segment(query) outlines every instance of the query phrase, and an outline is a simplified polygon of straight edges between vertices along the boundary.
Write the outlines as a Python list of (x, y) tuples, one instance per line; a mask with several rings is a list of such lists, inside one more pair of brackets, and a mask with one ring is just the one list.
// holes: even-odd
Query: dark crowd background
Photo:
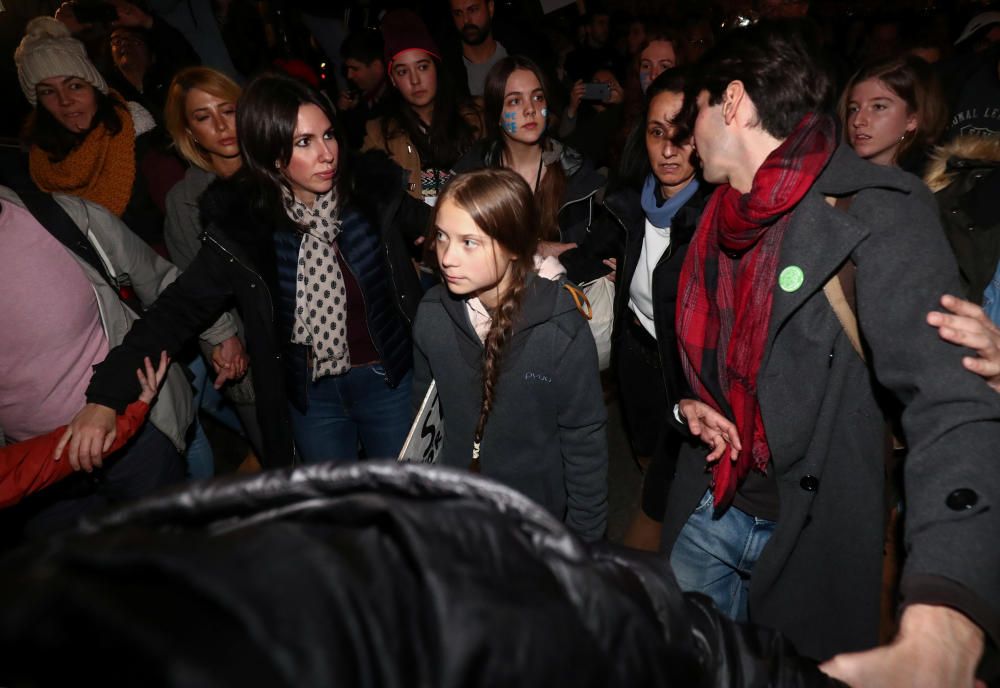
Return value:
[[(573, 74), (573, 53), (594, 43), (588, 25), (592, 22), (606, 23), (607, 38), (599, 46), (611, 59), (607, 62), (627, 92), (633, 49), (640, 27), (666, 29), (680, 38), (679, 62), (694, 62), (725, 30), (766, 17), (810, 17), (824, 41), (838, 59), (842, 84), (858, 65), (912, 51), (939, 65), (946, 78), (961, 73), (960, 55), (973, 51), (976, 40), (965, 40), (959, 48), (954, 44), (971, 18), (997, 8), (992, 3), (976, 1), (892, 0), (865, 2), (846, 0), (743, 0), (704, 2), (699, 0), (594, 2), (544, 3), (537, 0), (496, 0), (493, 24), (495, 38), (533, 46), (535, 55), (559, 77), (560, 95), (566, 103), (575, 77), (587, 80), (594, 74)], [(163, 13), (169, 23), (186, 10), (195, 23), (203, 16), (216, 20), (240, 83), (271, 66), (290, 66), (324, 89), (335, 103), (339, 93), (355, 88), (344, 76), (345, 70), (338, 46), (346, 34), (377, 28), (384, 11), (406, 7), (419, 13), (448, 58), (460, 59), (461, 47), (448, 2), (358, 2), (307, 0), (137, 0), (136, 6), (156, 16)], [(53, 15), (62, 3), (52, 0), (4, 0), (0, 14), (0, 50), (10, 57), (24, 33), (27, 22), (39, 15)], [(0, 81), (4, 93), (11, 94), (0, 111), (0, 137), (15, 140), (31, 107), (17, 95), (17, 75), (13, 59), (0, 62)], [(115, 70), (107, 38), (111, 26), (99, 27), (82, 37), (102, 73)], [(171, 45), (165, 63), (186, 53), (209, 66), (217, 67), (190, 46)], [(164, 91), (172, 74), (159, 64), (159, 87)], [(987, 26), (974, 38), (988, 41), (991, 27)], [(93, 0), (77, 0), (77, 5), (101, 5)], [(955, 79), (944, 78), (945, 87), (957, 85)], [(546, 12), (546, 5), (562, 5), (559, 9)], [(339, 26), (331, 33), (331, 20)]]

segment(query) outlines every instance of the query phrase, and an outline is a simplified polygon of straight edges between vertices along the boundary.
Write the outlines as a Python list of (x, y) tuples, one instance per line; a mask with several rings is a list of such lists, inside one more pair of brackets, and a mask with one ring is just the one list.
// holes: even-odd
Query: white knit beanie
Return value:
[(25, 35), (14, 54), (20, 84), (25, 96), (32, 106), (37, 106), (36, 86), (39, 82), (52, 77), (77, 77), (89, 83), (98, 90), (107, 95), (108, 87), (105, 81), (87, 55), (83, 43), (72, 37), (66, 25), (53, 17), (42, 16), (29, 21)]

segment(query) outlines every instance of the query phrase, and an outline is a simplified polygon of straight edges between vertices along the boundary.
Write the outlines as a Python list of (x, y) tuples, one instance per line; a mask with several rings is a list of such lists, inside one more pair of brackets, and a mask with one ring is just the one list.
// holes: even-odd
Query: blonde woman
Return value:
[[(187, 269), (200, 249), (203, 230), (198, 211), (198, 198), (215, 179), (231, 177), (241, 166), (240, 149), (236, 131), (236, 104), (241, 94), (241, 88), (227, 76), (213, 69), (198, 66), (181, 70), (170, 84), (164, 110), (165, 125), (178, 153), (191, 165), (184, 177), (167, 195), (164, 237), (171, 260), (182, 269)], [(193, 374), (197, 400), (200, 407), (210, 412), (213, 417), (237, 432), (244, 431), (252, 446), (259, 450), (261, 442), (249, 380), (225, 387), (226, 395), (234, 403), (239, 419), (234, 416), (230, 407), (222, 405), (222, 398), (207, 384), (208, 370), (203, 358), (196, 357), (188, 364)], [(214, 472), (214, 457), (203, 431), (198, 427), (187, 453), (188, 468), (192, 477), (201, 478), (211, 477)], [(251, 454), (244, 465), (252, 468), (258, 461)], [(236, 317), (242, 338), (242, 324)]]

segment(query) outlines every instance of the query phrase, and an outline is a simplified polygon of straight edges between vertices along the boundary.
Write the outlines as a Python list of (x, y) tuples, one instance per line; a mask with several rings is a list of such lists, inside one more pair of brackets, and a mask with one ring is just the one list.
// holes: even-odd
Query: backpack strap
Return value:
[(563, 286), (570, 294), (573, 299), (577, 309), (585, 319), (590, 320), (594, 317), (591, 305), (586, 295), (583, 290), (570, 283), (564, 283)]
[(133, 292), (122, 285), (109, 272), (94, 246), (69, 215), (50, 194), (37, 189), (18, 188), (16, 192), (26, 208), (42, 226), (65, 247), (71, 251), (98, 272), (107, 284), (114, 289), (124, 303), (137, 313), (142, 313), (141, 305)]
[[(866, 362), (866, 358), (863, 350), (856, 310), (856, 298), (855, 285), (856, 265), (853, 260), (849, 257), (834, 276), (824, 285), (823, 290), (832, 308), (854, 349), (862, 360)], [(825, 201), (833, 207), (843, 212), (847, 213), (854, 197), (854, 195), (836, 198), (827, 196)]]

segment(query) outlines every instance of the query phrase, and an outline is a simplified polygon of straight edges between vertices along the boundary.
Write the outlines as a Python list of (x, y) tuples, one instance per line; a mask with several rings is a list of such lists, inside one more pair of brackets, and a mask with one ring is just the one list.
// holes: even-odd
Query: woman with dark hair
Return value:
[[(457, 173), (483, 168), (506, 168), (517, 172), (528, 184), (533, 194), (539, 240), (539, 253), (543, 256), (558, 256), (573, 248), (586, 237), (594, 217), (597, 196), (606, 181), (580, 154), (552, 137), (549, 131), (549, 113), (550, 91), (542, 71), (529, 59), (519, 56), (508, 56), (496, 64), (487, 75), (484, 94), (484, 107), (487, 138), (471, 149), (455, 167)], [(584, 277), (571, 271), (568, 278), (578, 282)]]
[(627, 546), (658, 551), (660, 524), (664, 515), (669, 482), (683, 436), (667, 400), (679, 400), (688, 394), (678, 355), (674, 322), (677, 291), (681, 267), (710, 191), (698, 176), (697, 159), (688, 122), (684, 121), (683, 108), (686, 73), (682, 67), (663, 72), (647, 89), (643, 117), (632, 130), (627, 141), (618, 182), (605, 198), (603, 217), (577, 252), (579, 260), (604, 258), (615, 269), (616, 292), (612, 341), (612, 361), (617, 377), (626, 429), (634, 452), (645, 471), (640, 509), (624, 539)]
[(51, 17), (39, 17), (30, 22), (15, 55), (19, 78), (24, 95), (34, 108), (25, 125), (24, 136), (29, 146), (29, 171), (34, 182), (42, 191), (70, 194), (100, 204), (123, 220), (125, 224), (148, 243), (159, 244), (162, 240), (162, 214), (151, 196), (158, 180), (145, 174), (147, 158), (152, 161), (149, 138), (156, 126), (153, 116), (136, 102), (127, 102), (110, 88), (87, 56), (83, 45), (71, 36), (65, 24)]
[[(201, 250), (177, 282), (165, 292), (143, 320), (95, 372), (87, 399), (115, 409), (135, 393), (128, 374), (148, 351), (176, 351), (201, 324), (234, 300), (244, 321), (263, 446), (262, 464), (269, 467), (293, 462), (292, 436), (303, 461), (357, 459), (359, 442), (368, 458), (396, 457), (408, 430), (412, 351), (409, 327), (421, 294), (400, 233), (405, 200), (425, 213), (410, 222), (415, 235), (425, 228), (427, 207), (405, 198), (403, 172), (378, 153), (365, 156), (352, 174), (327, 100), (306, 85), (287, 76), (265, 75), (249, 83), (237, 106), (237, 128), (243, 166), (233, 177), (215, 182), (200, 198), (200, 217), (206, 233)], [(96, 412), (91, 403), (83, 414)]]
[(387, 97), (385, 116), (368, 122), (362, 151), (383, 150), (399, 165), (409, 172), (409, 194), (432, 205), (442, 187), (454, 173), (452, 168), (473, 143), (478, 133), (459, 111), (455, 88), (448, 70), (442, 67), (441, 53), (418, 16), (405, 9), (389, 13), (383, 23), (385, 54), (389, 80), (393, 87)]
[(930, 65), (920, 58), (911, 55), (867, 65), (853, 75), (844, 91), (839, 108), (845, 139), (859, 156), (876, 164), (901, 166), (908, 171), (921, 174), (931, 148), (944, 130), (947, 116), (946, 108), (937, 79)]

